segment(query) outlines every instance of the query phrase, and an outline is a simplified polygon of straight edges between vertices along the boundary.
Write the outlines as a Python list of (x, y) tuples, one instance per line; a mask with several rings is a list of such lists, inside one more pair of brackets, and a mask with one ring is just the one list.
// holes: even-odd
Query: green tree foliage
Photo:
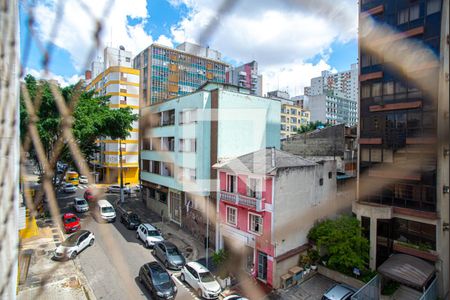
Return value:
[(315, 225), (308, 234), (308, 238), (316, 242), (319, 249), (326, 251), (329, 258), (326, 265), (343, 273), (351, 274), (353, 268), (356, 267), (363, 271), (367, 269), (369, 258), (369, 242), (362, 234), (362, 228), (359, 221), (355, 218), (350, 216), (342, 216), (335, 220), (326, 220)]
[[(113, 140), (118, 138), (125, 139), (129, 134), (129, 130), (132, 129), (132, 122), (137, 120), (138, 116), (132, 113), (130, 108), (111, 109), (108, 105), (109, 97), (94, 97), (93, 92), (86, 92), (74, 86), (70, 86), (60, 89), (61, 93), (67, 104), (70, 104), (74, 97), (78, 97), (73, 113), (74, 120), (72, 130), (75, 139), (84, 157), (89, 160), (97, 150), (96, 141), (98, 138), (110, 136)], [(50, 157), (55, 143), (62, 133), (61, 120), (53, 94), (51, 92), (49, 83), (42, 80), (38, 81), (31, 75), (25, 76), (25, 84), (29, 92), (32, 102), (36, 101), (38, 93), (42, 93), (42, 103), (37, 113), (39, 118), (37, 124), (39, 135), (42, 141), (48, 157)], [(21, 95), (20, 110), (20, 120), (21, 138), (25, 136), (28, 130), (29, 117), (23, 99), (23, 95)], [(62, 160), (71, 163), (70, 154), (66, 148), (62, 155)]]
[(301, 125), (299, 129), (298, 128), (297, 133), (304, 133), (316, 130), (317, 129), (323, 127), (329, 127), (333, 125), (329, 123), (325, 123), (325, 124), (320, 121), (314, 121), (316, 122), (311, 122), (306, 125)]

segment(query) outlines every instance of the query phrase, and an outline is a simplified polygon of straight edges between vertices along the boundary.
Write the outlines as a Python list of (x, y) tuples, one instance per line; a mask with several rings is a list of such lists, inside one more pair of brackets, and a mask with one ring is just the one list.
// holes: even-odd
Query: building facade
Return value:
[[(388, 54), (359, 48), (360, 71), (360, 120), (359, 196), (353, 207), (353, 211), (366, 227), (370, 241), (370, 267), (376, 269), (393, 254), (403, 253), (424, 259), (435, 267), (440, 299), (448, 296), (449, 285), (449, 133), (449, 87), (448, 79), (449, 53), (449, 0), (412, 1), (399, 2), (395, 5), (390, 1), (363, 1), (360, 5), (360, 12), (369, 14), (374, 21), (395, 28), (394, 38), (379, 42), (416, 43), (432, 51), (438, 63), (432, 64), (414, 73), (407, 68), (400, 70), (390, 64)], [(421, 82), (431, 82), (428, 93), (419, 87)]]
[[(131, 68), (131, 52), (122, 49), (118, 49), (107, 47), (104, 51), (103, 71), (96, 74), (97, 70), (86, 77), (87, 85), (86, 90), (93, 91), (99, 96), (110, 96), (109, 103), (110, 108), (116, 108), (131, 107), (134, 114), (139, 114), (139, 78), (140, 71), (135, 69)], [(103, 138), (99, 140), (100, 152), (96, 159), (95, 163), (99, 166), (100, 180), (106, 183), (120, 183), (120, 148), (122, 151), (122, 162), (124, 183), (134, 184), (139, 182), (139, 155), (138, 151), (139, 135), (139, 131), (138, 122), (134, 122), (128, 138), (120, 141)], [(98, 70), (98, 62), (92, 63), (93, 69)], [(92, 78), (88, 77), (97, 74)]]
[(144, 106), (152, 105), (176, 97), (186, 95), (193, 92), (207, 81), (226, 82), (226, 70), (229, 66), (219, 59), (222, 57), (218, 51), (196, 45), (189, 43), (182, 43), (175, 49), (156, 44), (151, 45), (136, 56), (133, 60), (133, 64), (134, 68), (140, 70), (141, 78), (140, 85), (141, 105)]
[(226, 74), (227, 78), (227, 82), (231, 83), (231, 84), (248, 88), (250, 91), (250, 93), (258, 96), (262, 96), (262, 75), (259, 74), (258, 69), (258, 65), (256, 61), (253, 61), (246, 64), (233, 68), (228, 72)]
[(299, 106), (285, 103), (287, 104), (282, 104), (281, 111), (281, 139), (289, 138), (293, 135), (297, 134), (297, 130), (303, 125), (309, 124), (310, 120), (310, 112), (306, 110)]
[(358, 100), (358, 64), (353, 64), (350, 70), (337, 73), (332, 73), (328, 71), (323, 71), (321, 76), (311, 79), (311, 86), (305, 88), (305, 96), (307, 96), (307, 104), (304, 105), (311, 111), (311, 121), (320, 121), (324, 123), (337, 124), (343, 123), (349, 126), (353, 126), (357, 124)]
[(149, 208), (171, 221), (191, 232), (194, 237), (203, 240), (206, 236), (206, 219), (210, 220), (209, 240), (212, 246), (215, 241), (215, 209), (216, 173), (211, 166), (220, 160), (232, 158), (267, 146), (280, 147), (279, 133), (280, 102), (252, 95), (248, 89), (221, 83), (207, 83), (193, 93), (142, 109), (141, 121), (145, 128), (141, 143), (141, 180), (143, 187), (143, 198)]
[(351, 201), (341, 202), (336, 200), (336, 175), (335, 160), (312, 160), (271, 148), (267, 148), (215, 165), (218, 175), (218, 213), (219, 217), (218, 228), (218, 249), (223, 248), (231, 255), (235, 257), (236, 266), (235, 271), (248, 273), (264, 283), (274, 288), (281, 288), (282, 276), (288, 273), (291, 268), (298, 266), (299, 256), (309, 249), (307, 234), (317, 221), (351, 210)]

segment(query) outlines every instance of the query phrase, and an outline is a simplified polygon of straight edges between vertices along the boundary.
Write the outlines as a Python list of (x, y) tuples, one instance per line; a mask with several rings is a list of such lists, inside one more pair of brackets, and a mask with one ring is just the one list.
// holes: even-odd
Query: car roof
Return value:
[(110, 206), (112, 206), (110, 202), (105, 199), (102, 199), (97, 201), (97, 205), (101, 207)]
[(77, 217), (74, 213), (65, 213), (63, 216), (64, 218)]
[(197, 262), (190, 262), (186, 264), (188, 265), (194, 269), (195, 271), (200, 272), (209, 272), (209, 270), (205, 267), (199, 263)]
[(84, 198), (80, 198), (76, 197), (78, 198), (74, 198), (74, 201), (85, 201), (85, 199)]
[(158, 262), (154, 261), (152, 262), (150, 262), (144, 265), (147, 267), (147, 268), (153, 271), (166, 272), (167, 272)]
[(80, 230), (78, 231), (71, 235), (71, 236), (78, 237), (85, 233), (89, 233), (90, 234), (91, 232), (87, 230)]
[(354, 293), (354, 291), (348, 287), (345, 286), (341, 284), (337, 284), (334, 286), (323, 295), (330, 299), (334, 300), (338, 300), (342, 299), (348, 295)]
[(154, 226), (148, 223), (142, 223), (144, 224), (140, 224), (142, 225), (148, 229), (149, 230), (157, 230)]

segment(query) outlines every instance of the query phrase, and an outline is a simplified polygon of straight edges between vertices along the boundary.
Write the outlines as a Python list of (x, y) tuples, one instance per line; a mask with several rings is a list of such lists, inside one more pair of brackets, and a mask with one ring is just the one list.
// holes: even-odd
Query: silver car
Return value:
[(89, 210), (89, 206), (86, 200), (82, 198), (75, 198), (73, 202), (73, 206), (76, 212), (80, 212), (81, 213), (86, 212)]
[(63, 188), (64, 193), (75, 193), (76, 191), (76, 187), (71, 183), (66, 183)]

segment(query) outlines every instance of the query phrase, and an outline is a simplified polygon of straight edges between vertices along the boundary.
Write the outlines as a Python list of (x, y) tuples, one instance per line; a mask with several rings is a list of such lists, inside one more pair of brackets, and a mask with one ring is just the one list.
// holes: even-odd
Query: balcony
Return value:
[(221, 200), (232, 203), (238, 205), (253, 209), (259, 212), (263, 211), (262, 205), (263, 199), (258, 199), (233, 193), (226, 192), (221, 190), (220, 194), (221, 198)]

